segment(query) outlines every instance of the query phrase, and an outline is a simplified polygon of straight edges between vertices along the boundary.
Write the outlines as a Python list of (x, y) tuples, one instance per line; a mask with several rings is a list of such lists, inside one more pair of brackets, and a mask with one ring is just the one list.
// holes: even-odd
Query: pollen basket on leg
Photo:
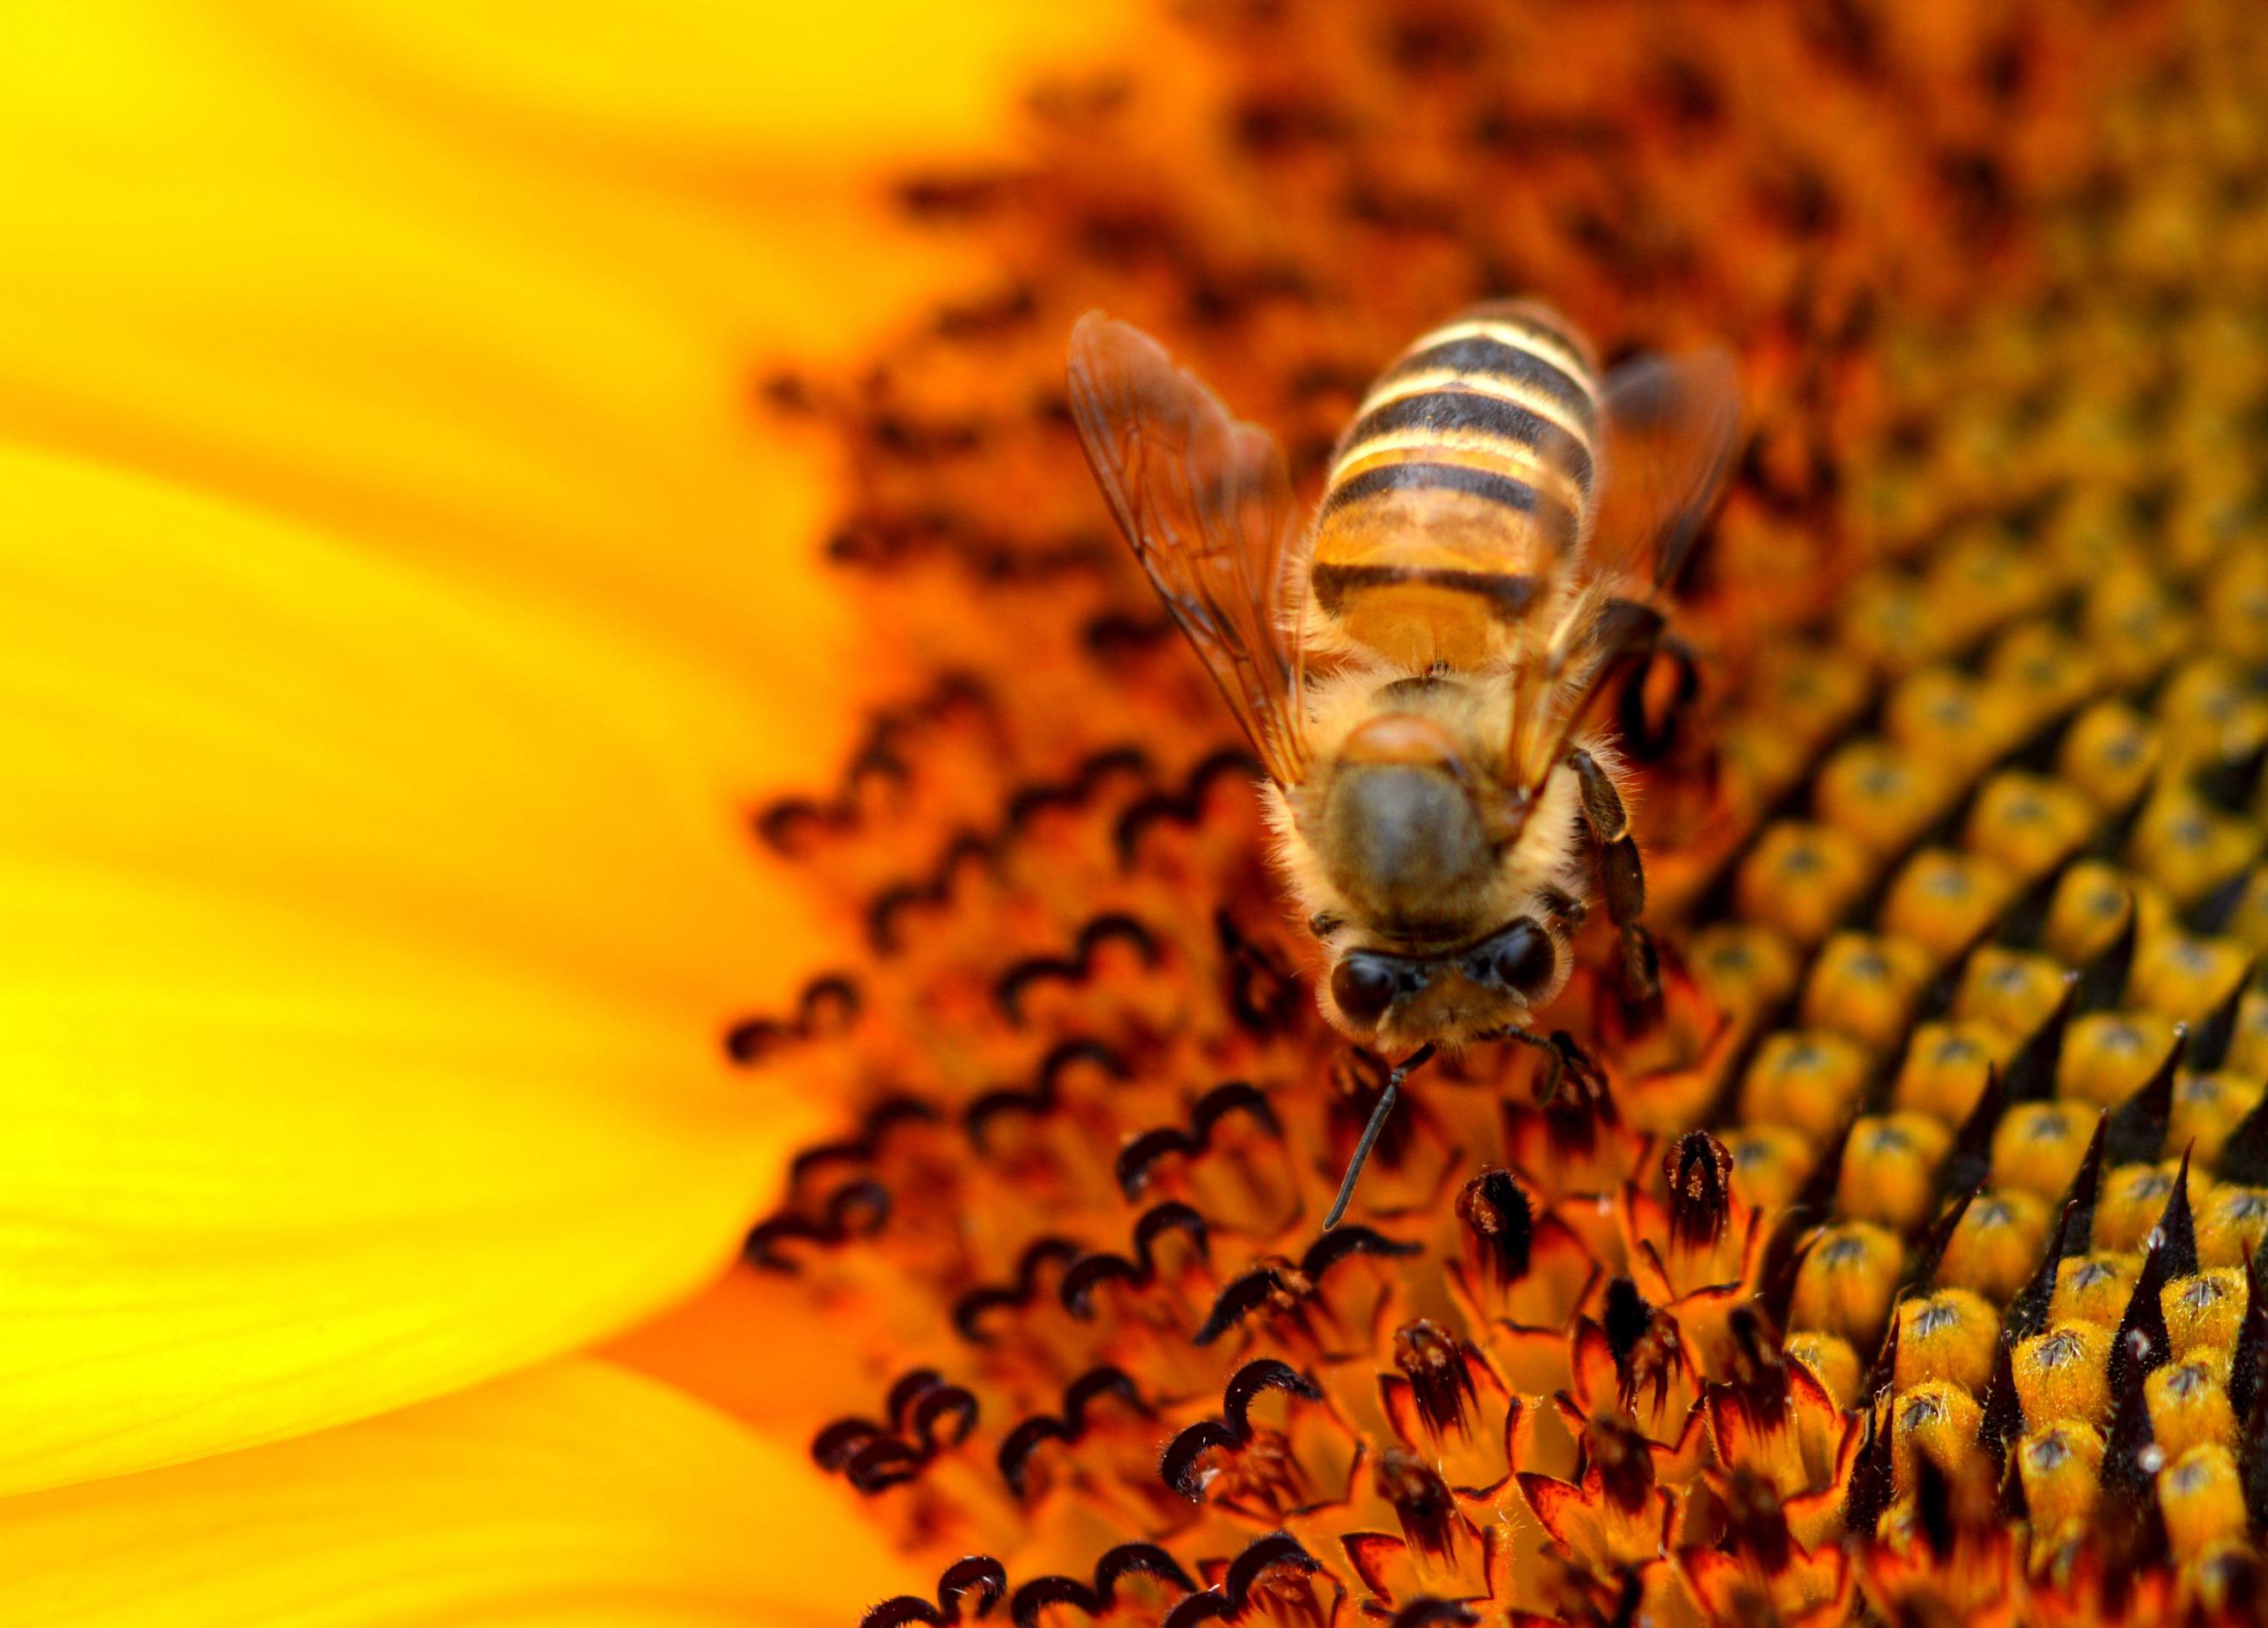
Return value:
[[(879, 1607), (874, 1628), (1007, 1612), (1020, 1622), (1444, 1617), (1751, 1620), (1949, 1619), (1997, 1603), (2031, 1619), (2147, 1620), (2222, 1608), (2257, 1566), (2241, 1489), (2267, 1470), (2253, 1256), (2268, 1229), (2268, 999), (2255, 986), (2268, 938), (2268, 531), (2251, 443), (2268, 386), (2259, 152), (2239, 114), (2268, 56), (2234, 7), (2128, 5), (2074, 31), (2038, 14), (1753, 8), (1735, 37), (1703, 5), (1605, 14), (1345, 1), (1314, 8), (1205, 7), (1185, 26), (1217, 88), (1173, 96), (1145, 72), (1040, 93), (1027, 168), (909, 184), (906, 207), (1004, 268), (997, 296), (956, 303), (817, 409), (858, 476), (834, 552), (904, 689), (838, 782), (758, 814), (756, 832), (864, 930), (869, 954), (741, 1048), (843, 1101), (856, 1128), (797, 1162), (785, 1206), (751, 1232), (750, 1268), (791, 1278), (865, 1389), (809, 1418), (814, 1454), (941, 1575), (939, 1595)], [(1548, 297), (1611, 357), (1714, 342), (1737, 356), (1744, 400), (1735, 479), (1646, 649), (1594, 710), (1617, 762), (1652, 938), (1624, 939), (1600, 888), (1551, 911), (1575, 966), (1526, 1045), (1481, 1044), (1410, 1077), (1340, 1229), (1316, 1229), (1393, 1062), (1348, 1046), (1315, 1009), (1324, 961), (1270, 873), (1249, 753), (1088, 486), (1061, 386), (1064, 335), (1094, 305), (1152, 329), (1241, 417), (1270, 428), (1317, 505), (1316, 615), (1455, 629), (1408, 665), (1505, 649), (1531, 608), (1490, 540), (1555, 506), (1572, 545), (1587, 501), (1616, 502), (1614, 403), (1569, 337), (1457, 309), (1523, 291)], [(1361, 549), (1387, 521), (1424, 533), (1391, 571)], [(1659, 1000), (1633, 999), (1631, 967), (1659, 946)]]

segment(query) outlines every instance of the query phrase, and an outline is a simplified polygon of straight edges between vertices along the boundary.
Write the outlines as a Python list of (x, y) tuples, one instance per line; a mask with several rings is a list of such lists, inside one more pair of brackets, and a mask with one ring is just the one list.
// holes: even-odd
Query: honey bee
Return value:
[(1609, 740), (1585, 723), (1588, 701), (1619, 660), (1648, 648), (1664, 626), (1658, 600), (1680, 571), (1725, 478), (1738, 416), (1737, 379), (1724, 352), (1642, 357), (1602, 375), (1588, 344), (1552, 309), (1529, 300), (1474, 306), (1418, 339), (1379, 376), (1336, 446), (1311, 522), (1296, 507), (1281, 450), (1136, 328), (1091, 311), (1074, 327), (1068, 369), (1072, 414), (1094, 476), (1137, 557), (1247, 733), (1266, 774), (1262, 790), (1278, 866), (1329, 966), (1316, 993), (1326, 1019), (1353, 1040), (1406, 1057), (1390, 1074), (1324, 1227), (1335, 1225), (1406, 1075), (1436, 1050), (1500, 1037), (1549, 1047), (1525, 1020), (1561, 990), (1571, 971), (1570, 939), (1598, 896), (1620, 934), (1624, 978), (1642, 998), (1657, 992), (1640, 854), (1629, 829), (1626, 773)]

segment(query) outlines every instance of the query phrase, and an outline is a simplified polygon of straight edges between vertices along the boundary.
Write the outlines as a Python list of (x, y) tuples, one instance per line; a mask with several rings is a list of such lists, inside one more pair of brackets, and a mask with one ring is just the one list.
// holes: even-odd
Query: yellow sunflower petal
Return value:
[(921, 1587), (809, 1462), (660, 1385), (594, 1361), (545, 1368), (354, 1426), (136, 1477), (12, 1499), (0, 1521), (0, 1619), (14, 1628), (80, 1628), (161, 1623), (171, 1628), (500, 1628), (517, 1624), (556, 1628), (837, 1627), (876, 1599)]
[(742, 998), (814, 950), (781, 895), (761, 884), (733, 795), (692, 748), (733, 713), (732, 703), (575, 624), (431, 585), (403, 567), (121, 472), (0, 446), (0, 754), (11, 780), (0, 815), (0, 1489), (18, 1490), (161, 1463), (364, 1416), (586, 1343), (713, 1274), (817, 1108), (725, 1066), (718, 1035)]
[(1064, 71), (1133, 9), (1111, 0), (1070, 7), (1043, 0), (989, 0), (976, 6), (940, 7), (924, 0), (865, 0), (852, 11), (722, 0), (672, 0), (642, 8), (635, 28), (609, 0), (509, 0), (473, 9), (432, 4), (372, 8), (345, 0), (300, 0), (244, 11), (266, 33), (396, 87), (456, 96), (491, 111), (684, 158), (770, 150), (803, 152), (809, 162), (840, 165), (942, 151), (1003, 136), (1033, 73)]
[[(839, 686), (849, 645), (844, 618), (808, 569), (829, 502), (811, 460), (781, 446), (755, 406), (756, 382), (784, 360), (837, 352), (901, 320), (908, 303), (982, 273), (889, 223), (876, 176), (850, 166), (881, 149), (972, 151), (1001, 137), (998, 88), (1032, 47), (1061, 38), (1086, 11), (1020, 0), (991, 22), (897, 3), (866, 54), (816, 26), (780, 33), (781, 7), (668, 0), (625, 24), (618, 9), (524, 7), (525, 27), (479, 8), (250, 4), (159, 9), (121, 0), (32, 0), (16, 26), (42, 48), (0, 67), (0, 430), (219, 490), (455, 572), (600, 609), (755, 683)], [(865, 56), (873, 71), (850, 95), (845, 63)]]

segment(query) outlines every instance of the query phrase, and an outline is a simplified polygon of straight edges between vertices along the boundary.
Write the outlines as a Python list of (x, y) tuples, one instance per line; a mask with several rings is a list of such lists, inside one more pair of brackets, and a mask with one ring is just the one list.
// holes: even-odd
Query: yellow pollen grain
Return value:
[(2101, 1435), (2090, 1424), (2063, 1418), (2023, 1436), (2017, 1450), (2018, 1468), (2027, 1506), (2036, 1532), (2051, 1533), (2069, 1522), (2090, 1518), (2100, 1493), (2099, 1470), (2105, 1445)]
[(2074, 721), (2059, 755), (2061, 777), (2077, 785), (2106, 812), (2120, 809), (2131, 803), (2154, 774), (2161, 748), (2157, 733), (2150, 719), (2122, 702), (2105, 702), (2090, 708)]
[(2141, 1087), (2163, 1063), (2175, 1044), (2176, 1032), (2170, 1020), (2152, 1014), (2122, 1012), (2089, 1013), (2073, 1020), (2066, 1035), (2057, 1078), (2059, 1096), (2102, 1108), (2117, 1108)]
[(1937, 819), (1955, 794), (1956, 782), (1940, 766), (1880, 740), (1859, 740), (1838, 749), (1822, 770), (1814, 788), (1814, 804), (1822, 820), (1859, 841), (1874, 852), (1887, 856), (1906, 848)]
[(1896, 1393), (1890, 1401), (1895, 1489), (1902, 1495), (1912, 1492), (1919, 1455), (1926, 1454), (1958, 1483), (1977, 1469), (1982, 1454), (1976, 1439), (1982, 1418), (1981, 1406), (1967, 1389), (1949, 1382), (1934, 1380)]
[[(2268, 953), (2268, 869), (2256, 870), (2242, 890), (2223, 925), (2224, 932), (2255, 954)], [(2258, 993), (2250, 991), (2240, 999), (2240, 1012), (2248, 1005), (2259, 1002)], [(2247, 1065), (2245, 1072), (2257, 1074), (2261, 1070)], [(2243, 1022), (2240, 1016), (2240, 1032)]]
[(2268, 716), (2243, 678), (2223, 656), (2214, 653), (2185, 661), (2167, 679), (2159, 694), (2155, 710), (2178, 762), (2193, 767), (2246, 752), (2258, 744), (2268, 726)]
[(2250, 990), (2240, 1002), (2236, 1030), (2226, 1065), (2254, 1077), (2268, 1074), (2268, 993)]
[(1800, 970), (1794, 949), (1781, 934), (1758, 923), (1716, 923), (1695, 932), (1687, 948), (1687, 962), (1712, 1001), (1737, 1022), (1746, 1025), (1786, 1000), (1795, 990)]
[(2254, 1610), (2257, 1588), (2257, 1556), (2251, 1543), (2241, 1536), (2209, 1541), (2182, 1565), (2177, 1602), (2187, 1621), (2241, 1622)]
[(1837, 1210), (1846, 1216), (1881, 1223), (1902, 1232), (1911, 1231), (1928, 1219), (1936, 1207), (1936, 1169), (1951, 1145), (1952, 1132), (1941, 1123), (1918, 1113), (1863, 1116), (1854, 1122), (1845, 1150), (1837, 1191)]
[[(1963, 832), (1968, 848), (1997, 862), (2027, 882), (2049, 873), (2086, 841), (2095, 827), (2095, 813), (2082, 795), (2053, 781), (2013, 770), (1995, 775), (1981, 790)], [(2055, 947), (2051, 929), (2047, 942)]]
[(2203, 1352), (2222, 1356), (2233, 1350), (2247, 1309), (2249, 1295), (2245, 1273), (2237, 1268), (2216, 1268), (2168, 1282), (2161, 1290), (2161, 1301), (2168, 1329), (2171, 1351), (2178, 1360)]
[[(2093, 1241), (2097, 1249), (2110, 1251), (2139, 1250), (2163, 1213), (2181, 1167), (2178, 1160), (2154, 1165), (2140, 1164), (2121, 1166), (2105, 1173), (2094, 1222)], [(2193, 1172), (2191, 1196), (2193, 1207), (2198, 1197)]]
[(2153, 795), (2137, 823), (2128, 851), (2128, 858), (2163, 888), (2176, 907), (2186, 910), (2256, 858), (2261, 847), (2259, 835), (2250, 825), (2223, 814), (2187, 787), (2169, 785)]
[(2207, 1359), (2173, 1362), (2150, 1374), (2145, 1382), (2145, 1393), (2155, 1444), (2169, 1459), (2202, 1444), (2234, 1447), (2237, 1426), (2225, 1387), (2222, 1364)]
[(1870, 1067), (1867, 1054), (1850, 1039), (1832, 1032), (1778, 1031), (1761, 1044), (1743, 1079), (1740, 1108), (1744, 1119), (1790, 1124), (1818, 1142), (1826, 1142), (1840, 1126), (1859, 1098)]
[(1818, 945), (1848, 913), (1873, 880), (1873, 866), (1866, 851), (1848, 836), (1828, 826), (1785, 819), (1768, 827), (1741, 866), (1735, 882), (1735, 903), (1743, 915), (1775, 929), (1800, 946)]
[(2069, 1576), (2079, 1557), (2098, 1538), (2097, 1529), (2092, 1518), (2067, 1520), (2051, 1528), (2043, 1521), (2033, 1522), (2034, 1536), (2029, 1563), (2036, 1572), (2058, 1578)]
[(2146, 940), (2134, 964), (2126, 999), (2166, 1019), (2197, 1024), (2211, 1017), (2240, 986), (2251, 969), (2252, 957), (2244, 947), (2230, 939), (2162, 932)]
[(2230, 1071), (2186, 1075), (2176, 1081), (2166, 1145), (2190, 1147), (2194, 1163), (2209, 1166), (2216, 1162), (2232, 1134), (2262, 1101), (2263, 1090), (2261, 1081)]
[(1939, 1264), (1937, 1278), (1941, 1285), (1971, 1290), (1996, 1306), (2004, 1305), (2031, 1280), (2037, 1269), (2050, 1219), (2049, 1204), (2033, 1194), (2014, 1189), (1993, 1190), (1977, 1196), (1956, 1226)]
[(2268, 1190), (2233, 1184), (2216, 1187), (2196, 1213), (2200, 1263), (2207, 1267), (2240, 1266), (2268, 1240)]
[(1944, 1289), (1926, 1297), (1909, 1299), (1897, 1308), (1899, 1328), (1894, 1383), (1901, 1393), (1926, 1381), (1944, 1381), (1981, 1396), (1991, 1380), (1999, 1344), (2000, 1319), (1993, 1306), (1977, 1293), (1959, 1289)]
[(2110, 1401), (2107, 1372), (2112, 1330), (2088, 1322), (2054, 1322), (2047, 1331), (2019, 1344), (2013, 1356), (2012, 1366), (2019, 1401), (2028, 1426), (2037, 1430), (2060, 1419), (2080, 1419), (2101, 1430), (2107, 1422)]
[(1994, 1185), (2018, 1189), (2058, 1202), (2077, 1172), (2092, 1134), (2097, 1113), (2074, 1102), (2023, 1102), (2010, 1108), (1992, 1133), (1991, 1163)]
[(2091, 585), (2079, 614), (2082, 635), (2096, 644), (2111, 671), (2127, 682), (2138, 681), (2160, 668), (2176, 653), (2187, 635), (2186, 616), (2154, 573), (2141, 562), (2128, 556), (2105, 570)]
[(1908, 1496), (1895, 1499), (1878, 1517), (1872, 1535), (1877, 1542), (1892, 1552), (1904, 1556), (1911, 1551), (1914, 1537), (1916, 1514), (1914, 1499)]
[(1804, 1024), (1840, 1032), (1876, 1054), (1889, 1051), (1903, 1038), (1920, 991), (1933, 967), (1929, 954), (1915, 944), (1895, 937), (1847, 931), (1835, 933), (1822, 948), (1805, 990), (1800, 1012)]
[(1997, 862), (1981, 856), (1931, 848), (1915, 855), (1899, 872), (1884, 902), (1880, 920), (1885, 931), (1918, 944), (1943, 964), (1976, 941), (1999, 915), (2016, 890), (2016, 879)]
[(2248, 1518), (2238, 1468), (2228, 1448), (2219, 1445), (2193, 1446), (2159, 1471), (2155, 1484), (2169, 1545), (2177, 1560), (2200, 1555), (2214, 1543), (2243, 1536), (2248, 1529)]
[(1862, 1348), (1871, 1348), (1883, 1330), (1895, 1290), (1905, 1269), (1906, 1249), (1896, 1234), (1872, 1223), (1848, 1220), (1821, 1229), (1803, 1257), (1792, 1304), (1791, 1319), (1793, 1328), (1837, 1335)]
[[(2023, 621), (1998, 638), (1984, 664), (1988, 676), (2014, 693), (2029, 698), (2034, 724), (2043, 724), (2075, 708), (2099, 685), (2099, 673), (2086, 648), (2061, 629), (2041, 621)], [(2024, 777), (2051, 786), (2058, 785), (2042, 777)], [(2091, 811), (2087, 822), (2092, 830)]]
[(2251, 667), (2268, 660), (2268, 556), (2253, 550), (2237, 550), (2214, 573), (2210, 587), (2203, 598), (2214, 628), (2216, 642), (2233, 658)]
[(2006, 1063), (2008, 1048), (1999, 1032), (1984, 1024), (1934, 1021), (1917, 1026), (1893, 1089), (1893, 1102), (1899, 1109), (1927, 1114), (1949, 1124), (1960, 1124), (1973, 1109), (1992, 1069)]
[(1848, 660), (1840, 652), (1822, 645), (1794, 644), (1774, 653), (1775, 668), (1763, 681), (1767, 703), (1764, 709), (1776, 728), (1784, 728), (1805, 742), (1816, 746), (1852, 722), (1866, 704), (1872, 692), (1871, 682), (1859, 664)]
[(1985, 944), (1969, 958), (1955, 991), (1952, 1015), (1957, 1020), (1989, 1024), (2014, 1045), (2033, 1035), (2065, 998), (2068, 974), (2063, 963), (2043, 955)]
[(2115, 1330), (2122, 1321), (2138, 1276), (2137, 1258), (2124, 1254), (2098, 1253), (2060, 1262), (2051, 1303), (2051, 1318), (2057, 1322), (2086, 1322)]
[(1952, 636), (1931, 624), (1930, 608), (1918, 586), (1902, 573), (1881, 571), (1859, 578), (1845, 593), (1834, 631), (1835, 642), (1863, 660), (1882, 667), (1908, 667), (1951, 651)]
[(1776, 1209), (1791, 1203), (1810, 1173), (1814, 1142), (1793, 1126), (1753, 1122), (1727, 1132), (1719, 1138), (1732, 1160), (1732, 1184), (1734, 1193), (1746, 1203)]
[[(2116, 942), (2136, 903), (2133, 880), (2125, 873), (2099, 860), (2087, 860), (2073, 866), (2055, 886), (2042, 939), (2051, 954), (2073, 967), (2091, 963)], [(2086, 815), (2091, 831), (2096, 817), (2091, 808)], [(2083, 802), (2076, 793), (2064, 788), (2064, 794)]]
[(1955, 763), (1964, 773), (1977, 774), (2014, 744), (2025, 724), (2028, 709), (2008, 688), (1989, 681), (1980, 681), (1954, 668), (1940, 667), (1913, 674), (1898, 683), (1884, 708), (1884, 732), (1902, 745), (1937, 761)]

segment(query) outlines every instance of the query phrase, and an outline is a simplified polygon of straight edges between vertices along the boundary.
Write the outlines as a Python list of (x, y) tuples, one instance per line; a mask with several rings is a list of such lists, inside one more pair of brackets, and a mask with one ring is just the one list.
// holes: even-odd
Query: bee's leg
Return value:
[(1501, 1040), (1513, 1042), (1545, 1053), (1545, 1072), (1535, 1094), (1539, 1105), (1552, 1102), (1570, 1072), (1581, 1080), (1602, 1088), (1604, 1082), (1592, 1059), (1565, 1030), (1555, 1030), (1549, 1037), (1519, 1027), (1510, 1027), (1476, 1037), (1482, 1040)]
[(1609, 917), (1619, 930), (1623, 948), (1624, 983), (1635, 999), (1651, 1006), (1660, 996), (1659, 961), (1653, 942), (1643, 923), (1646, 900), (1645, 874), (1638, 848), (1629, 831), (1626, 813), (1615, 783), (1587, 751), (1578, 747), (1565, 760), (1578, 777), (1584, 820), (1595, 844), (1599, 875)]
[[(1618, 732), (1624, 748), (1642, 762), (1660, 761), (1677, 744), (1700, 693), (1699, 665), (1692, 648), (1675, 633), (1664, 629), (1640, 656), (1625, 678), (1618, 700)], [(1667, 661), (1672, 674), (1669, 694), (1662, 704), (1658, 720), (1649, 715), (1647, 694), (1657, 661)]]
[(1396, 1101), (1401, 1082), (1435, 1054), (1435, 1045), (1428, 1042), (1390, 1072), (1386, 1084), (1361, 1135), (1332, 1204), (1321, 1226), (1326, 1233), (1336, 1227), (1349, 1205), (1359, 1178), (1378, 1138)]

